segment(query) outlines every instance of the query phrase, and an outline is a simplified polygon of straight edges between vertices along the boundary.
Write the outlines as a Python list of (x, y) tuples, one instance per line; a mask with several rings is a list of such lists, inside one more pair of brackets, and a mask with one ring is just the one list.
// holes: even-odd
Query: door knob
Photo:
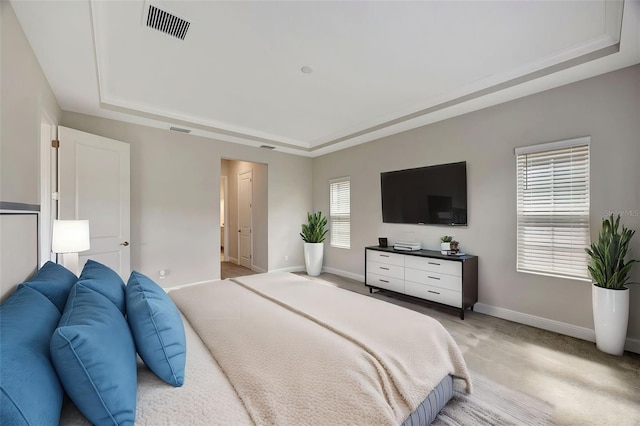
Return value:
[(125, 247), (129, 245), (129, 242), (125, 241), (126, 242), (120, 243), (120, 245), (125, 246)]

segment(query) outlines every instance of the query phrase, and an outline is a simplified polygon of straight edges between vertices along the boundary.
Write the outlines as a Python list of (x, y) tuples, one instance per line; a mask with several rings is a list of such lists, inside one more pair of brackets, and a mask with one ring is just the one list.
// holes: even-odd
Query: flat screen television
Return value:
[(384, 223), (423, 224), (431, 224), (455, 226), (462, 226), (467, 225), (467, 195), (466, 162), (453, 163), (395, 171), (381, 173), (382, 214)]

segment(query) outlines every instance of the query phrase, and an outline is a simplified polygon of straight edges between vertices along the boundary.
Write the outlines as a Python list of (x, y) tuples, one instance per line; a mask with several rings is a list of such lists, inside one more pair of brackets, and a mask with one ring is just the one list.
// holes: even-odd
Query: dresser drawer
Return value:
[(390, 253), (372, 250), (367, 250), (367, 262), (374, 262), (395, 265), (400, 266), (404, 266), (405, 259), (404, 258), (405, 256), (401, 254)]
[(406, 268), (404, 277), (406, 281), (411, 281), (418, 284), (424, 284), (453, 291), (462, 292), (462, 278), (458, 276), (449, 275), (428, 271)]
[(428, 285), (405, 281), (404, 286), (404, 293), (416, 297), (460, 308), (462, 307), (462, 293), (458, 291), (453, 291)]
[(403, 266), (394, 265), (375, 262), (367, 262), (367, 273), (371, 272), (372, 273), (379, 275), (401, 279), (404, 279), (404, 274), (405, 270)]
[(462, 276), (462, 262), (443, 260), (435, 258), (428, 258), (413, 256), (406, 256), (405, 263), (404, 262), (405, 267), (415, 269), (457, 276)]
[(368, 272), (366, 278), (368, 286), (369, 285), (386, 289), (391, 290), (397, 292), (404, 293), (404, 280), (397, 278), (383, 276), (376, 274)]

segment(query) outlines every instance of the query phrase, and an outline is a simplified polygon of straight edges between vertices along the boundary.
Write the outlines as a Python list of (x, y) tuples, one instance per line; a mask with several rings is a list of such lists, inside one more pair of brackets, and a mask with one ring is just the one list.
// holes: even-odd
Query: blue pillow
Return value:
[(60, 416), (63, 397), (63, 391), (51, 361), (49, 353), (49, 340), (60, 319), (60, 312), (44, 295), (27, 286), (22, 286), (0, 306), (0, 334), (2, 341), (0, 348), (0, 419), (2, 424), (15, 425), (19, 424), (34, 425), (57, 423)]
[(63, 266), (50, 261), (47, 261), (36, 274), (28, 281), (18, 286), (18, 289), (24, 286), (31, 287), (44, 295), (57, 307), (60, 313), (64, 310), (68, 295), (71, 288), (78, 279), (74, 274)]
[(125, 310), (125, 284), (119, 275), (112, 269), (105, 265), (89, 259), (84, 266), (79, 279), (85, 287), (88, 287), (104, 296), (114, 303), (124, 316)]
[(137, 375), (136, 354), (133, 339), (124, 317), (109, 299), (79, 282), (71, 290), (69, 298), (57, 329), (53, 333), (50, 344), (51, 358), (65, 391), (83, 414), (94, 424), (133, 424), (135, 420)]
[(138, 352), (145, 363), (159, 378), (172, 385), (178, 387), (183, 385), (186, 360), (186, 343), (184, 327), (180, 312), (164, 290), (149, 278), (140, 273), (133, 271), (128, 281), (126, 292), (126, 302), (127, 318)]

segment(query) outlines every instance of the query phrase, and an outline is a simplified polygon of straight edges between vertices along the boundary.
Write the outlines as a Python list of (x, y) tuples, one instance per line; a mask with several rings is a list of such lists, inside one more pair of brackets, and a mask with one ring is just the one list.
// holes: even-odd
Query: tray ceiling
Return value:
[[(555, 1), (301, 2), (135, 1), (15, 1), (11, 2), (62, 109), (163, 128), (174, 126), (190, 129), (193, 134), (256, 146), (268, 144), (281, 151), (316, 156), (640, 62), (640, 3), (636, 1)], [(147, 15), (150, 7), (178, 17), (175, 34), (147, 26)]]

